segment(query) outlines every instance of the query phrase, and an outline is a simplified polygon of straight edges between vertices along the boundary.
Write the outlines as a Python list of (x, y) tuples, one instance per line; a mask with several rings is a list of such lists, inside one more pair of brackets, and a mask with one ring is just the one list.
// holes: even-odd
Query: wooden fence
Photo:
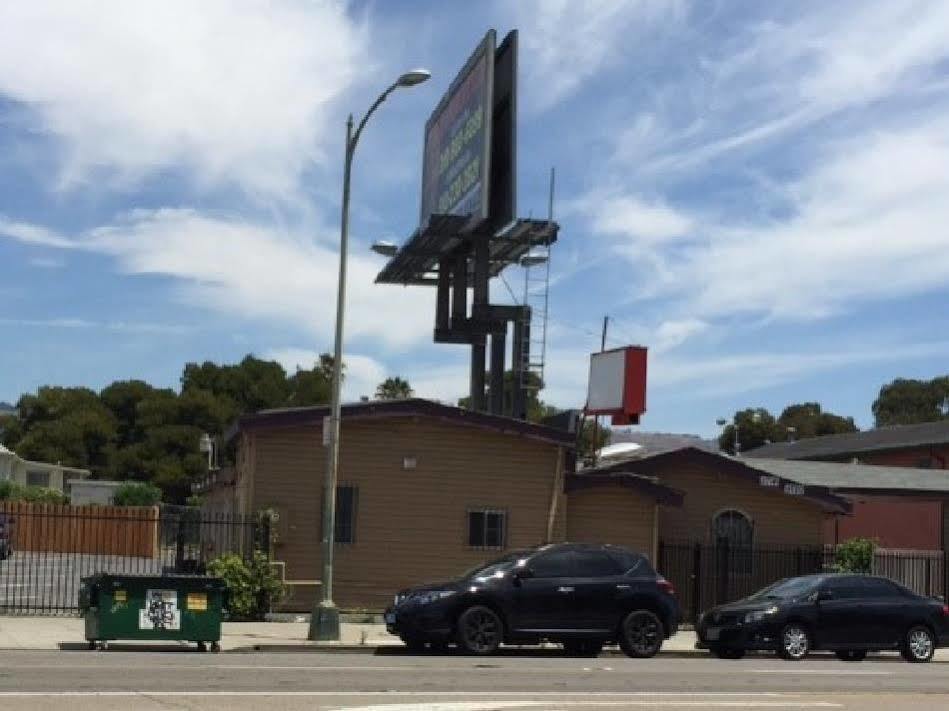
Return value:
[(75, 506), (2, 501), (0, 505), (0, 514), (5, 514), (13, 551), (91, 554), (153, 558), (159, 555), (159, 507)]

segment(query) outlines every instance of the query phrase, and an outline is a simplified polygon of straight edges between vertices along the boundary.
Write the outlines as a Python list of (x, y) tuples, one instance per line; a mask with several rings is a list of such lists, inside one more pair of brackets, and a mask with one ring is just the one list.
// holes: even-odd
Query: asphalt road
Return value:
[(949, 709), (949, 664), (912, 665), (897, 661), (872, 660), (854, 665), (823, 657), (794, 664), (764, 657), (727, 661), (708, 658), (663, 658), (636, 661), (620, 657), (577, 659), (548, 654), (512, 654), (493, 658), (305, 653), (199, 654), (186, 652), (114, 651), (0, 652), (0, 709), (56, 709), (110, 711), (121, 709), (262, 709), (356, 709), (376, 711), (487, 711), (494, 709), (561, 709), (571, 711), (617, 708), (642, 709), (915, 709)]

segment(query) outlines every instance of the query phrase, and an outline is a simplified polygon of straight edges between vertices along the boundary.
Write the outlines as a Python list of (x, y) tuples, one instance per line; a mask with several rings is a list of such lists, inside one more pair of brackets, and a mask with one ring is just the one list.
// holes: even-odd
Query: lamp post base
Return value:
[(340, 637), (339, 616), (339, 610), (332, 603), (327, 604), (322, 603), (314, 609), (311, 619), (308, 632), (308, 641), (339, 641)]

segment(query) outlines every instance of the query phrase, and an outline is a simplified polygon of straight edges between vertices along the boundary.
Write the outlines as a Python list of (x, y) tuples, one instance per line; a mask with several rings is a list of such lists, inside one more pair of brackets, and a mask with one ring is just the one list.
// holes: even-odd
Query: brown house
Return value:
[(681, 505), (660, 507), (658, 522), (658, 539), (666, 543), (695, 543), (714, 544), (724, 537), (734, 544), (759, 547), (782, 546), (818, 546), (822, 544), (825, 521), (850, 509), (850, 504), (823, 485), (802, 485), (794, 480), (755, 468), (739, 459), (690, 447), (577, 474), (578, 480), (593, 475), (601, 477), (620, 471), (633, 472), (641, 477), (649, 477), (656, 485), (682, 493)]
[[(656, 547), (657, 501), (674, 501), (674, 494), (645, 480), (633, 481), (604, 503), (599, 489), (580, 484), (573, 516), (567, 513), (565, 491), (572, 490), (566, 472), (572, 468), (574, 436), (561, 430), (416, 399), (355, 404), (343, 407), (338, 483), (334, 599), (343, 608), (380, 609), (397, 589), (422, 582), (450, 578), (505, 551), (552, 541), (610, 539), (652, 554)], [(323, 406), (263, 412), (241, 418), (233, 434), (238, 438), (236, 476), (233, 487), (238, 512), (272, 509), (278, 513), (275, 559), (281, 562), (293, 593), (288, 608), (308, 610), (316, 595), (321, 569), (321, 493), (326, 453), (322, 443), (322, 423), (329, 410)], [(623, 516), (631, 524), (618, 531), (598, 529), (597, 522)]]

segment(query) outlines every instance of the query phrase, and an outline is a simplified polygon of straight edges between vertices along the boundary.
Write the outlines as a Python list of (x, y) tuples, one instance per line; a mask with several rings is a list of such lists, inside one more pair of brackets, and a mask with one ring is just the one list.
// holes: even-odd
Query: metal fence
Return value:
[(190, 573), (202, 572), (209, 561), (221, 555), (234, 553), (248, 559), (256, 549), (267, 552), (270, 535), (269, 524), (256, 518), (222, 514), (210, 515), (189, 507), (91, 507), (7, 504), (0, 508), (10, 549), (8, 557), (0, 562), (0, 614), (20, 614), (67, 615), (78, 614), (78, 593), (81, 577), (103, 572), (118, 574), (153, 575), (173, 572)]
[[(697, 543), (677, 543), (659, 542), (658, 570), (675, 586), (685, 621), (694, 621), (699, 613), (711, 607), (742, 598), (778, 580), (793, 576), (836, 571), (836, 554), (834, 547), (772, 547), (768, 548), (713, 546)], [(923, 595), (945, 597), (949, 584), (949, 554), (941, 552), (877, 550), (870, 573), (888, 577)]]

